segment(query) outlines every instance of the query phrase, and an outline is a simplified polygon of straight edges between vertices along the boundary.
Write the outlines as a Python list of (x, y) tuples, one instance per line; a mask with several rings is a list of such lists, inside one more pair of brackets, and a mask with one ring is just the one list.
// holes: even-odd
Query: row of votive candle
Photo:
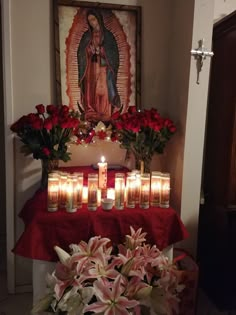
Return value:
[[(141, 174), (136, 171), (127, 173), (126, 177), (124, 173), (115, 173), (115, 189), (107, 189), (107, 198), (114, 199), (114, 204), (115, 208), (120, 210), (124, 209), (125, 203), (127, 208), (134, 208), (137, 204), (141, 208), (146, 209), (150, 207), (148, 206), (169, 208), (170, 186), (170, 175), (167, 173), (154, 172)], [(83, 203), (87, 203), (87, 208), (90, 210), (96, 210), (101, 201), (101, 196), (102, 192), (99, 188), (98, 174), (94, 173), (88, 174), (88, 186), (83, 186), (83, 173), (75, 173), (71, 174), (65, 173), (50, 173), (48, 179), (48, 211), (56, 211), (59, 207), (64, 208), (69, 212), (74, 212), (78, 209), (81, 208)]]
[(156, 172), (139, 174), (141, 173), (134, 171), (127, 174), (126, 185), (126, 207), (130, 208), (134, 208), (138, 203), (140, 208), (148, 209), (150, 205), (154, 207), (158, 207), (167, 208), (169, 207), (170, 191), (170, 174), (166, 173)]
[[(70, 174), (62, 172), (61, 173), (55, 172), (53, 173), (49, 173), (48, 182), (48, 199), (47, 197), (48, 205), (48, 211), (54, 212), (59, 208), (65, 208), (69, 212), (74, 212), (78, 209), (81, 208), (83, 203), (88, 203), (88, 207), (90, 210), (94, 210), (96, 204), (96, 208), (99, 197), (99, 192), (102, 192), (98, 188), (98, 174), (88, 174), (88, 187), (83, 187), (83, 180), (84, 178), (83, 173), (76, 173)], [(100, 197), (101, 200), (101, 194)]]

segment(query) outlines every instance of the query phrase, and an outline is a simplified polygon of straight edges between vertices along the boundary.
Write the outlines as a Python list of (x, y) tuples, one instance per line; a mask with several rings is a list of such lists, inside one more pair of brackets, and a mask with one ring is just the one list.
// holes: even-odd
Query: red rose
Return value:
[(125, 113), (121, 115), (120, 118), (121, 120), (125, 121), (131, 116), (127, 113)]
[(43, 120), (39, 118), (38, 119), (34, 121), (31, 123), (31, 127), (36, 130), (38, 130), (42, 129), (43, 125)]
[(132, 106), (134, 105), (130, 106), (129, 105), (128, 112), (132, 114), (132, 113), (136, 113), (137, 112), (136, 107), (137, 106)]
[(42, 149), (42, 153), (46, 156), (49, 156), (50, 155), (50, 151), (47, 147), (43, 147)]
[(120, 122), (116, 122), (115, 125), (116, 129), (121, 130), (123, 129), (123, 124)]
[(14, 132), (18, 133), (19, 132), (24, 128), (27, 123), (28, 119), (27, 116), (23, 115), (25, 116), (22, 116), (21, 118), (11, 125), (10, 129)]
[(44, 124), (44, 128), (48, 130), (51, 130), (53, 126), (52, 119), (48, 118), (46, 120), (45, 118)]
[(60, 127), (63, 128), (70, 128), (70, 121), (67, 119), (63, 119), (65, 120), (60, 121)]
[(52, 105), (47, 105), (46, 109), (48, 114), (51, 114), (49, 115), (54, 114), (58, 112), (58, 106)]
[(118, 110), (117, 112), (113, 113), (111, 117), (112, 120), (115, 120), (119, 118), (120, 116), (120, 114)]
[(31, 124), (39, 119), (38, 115), (33, 113), (31, 113), (27, 115), (27, 123), (30, 124)]
[(37, 110), (38, 114), (42, 114), (45, 113), (45, 108), (43, 104), (40, 104), (35, 106)]
[(79, 125), (79, 120), (76, 118), (72, 118), (72, 126), (73, 128), (77, 128)]
[(54, 113), (51, 117), (52, 124), (53, 126), (57, 125), (59, 120), (57, 115), (55, 114)]
[(65, 105), (62, 105), (60, 109), (60, 111), (63, 115), (67, 115), (69, 111), (69, 107)]

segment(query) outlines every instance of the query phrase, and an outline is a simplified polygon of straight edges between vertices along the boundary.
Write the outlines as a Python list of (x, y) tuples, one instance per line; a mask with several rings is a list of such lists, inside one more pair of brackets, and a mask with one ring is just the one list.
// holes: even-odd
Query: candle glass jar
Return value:
[(77, 207), (78, 209), (82, 208), (83, 198), (83, 181), (84, 177), (83, 173), (75, 173), (76, 179), (77, 177), (76, 190), (76, 195)]
[(59, 200), (59, 174), (57, 173), (49, 173), (48, 176), (48, 182), (47, 199), (48, 211), (50, 212), (54, 212), (58, 210)]
[(141, 177), (140, 173), (136, 173), (135, 175), (136, 179), (135, 194), (135, 203), (138, 204), (140, 203), (140, 195), (141, 181)]
[(125, 190), (125, 174), (123, 173), (116, 173), (115, 176), (115, 208), (119, 210), (125, 209), (124, 208)]
[(67, 193), (67, 184), (68, 174), (64, 172), (62, 172), (60, 173), (59, 182), (59, 203), (61, 208), (65, 208), (66, 207)]
[(151, 206), (155, 207), (159, 207), (160, 206), (161, 196), (161, 177), (162, 173), (160, 172), (153, 171), (151, 175), (151, 189), (150, 202)]
[(106, 158), (102, 157), (102, 161), (98, 163), (99, 174), (98, 181), (99, 182), (98, 187), (103, 190), (106, 190), (107, 186), (107, 162), (106, 164), (105, 159)]
[(88, 206), (87, 204), (88, 209), (93, 211), (97, 210), (98, 202), (97, 189), (98, 191), (98, 174), (95, 174), (91, 173), (93, 174), (88, 174)]
[(126, 187), (127, 191), (126, 192), (126, 204), (127, 208), (135, 208), (135, 200), (136, 182), (136, 177), (134, 173), (130, 172), (128, 174), (127, 172)]
[(140, 191), (141, 177), (140, 179), (141, 175), (141, 172), (138, 170), (136, 169), (131, 171), (133, 172), (131, 173), (135, 174), (136, 179), (135, 194), (135, 203), (138, 204), (139, 204), (140, 200)]
[(82, 199), (82, 203), (87, 204), (88, 200), (88, 187), (87, 186), (83, 186)]
[(66, 211), (72, 213), (72, 212), (76, 212), (77, 208), (77, 179), (76, 175), (69, 175), (68, 178), (67, 182), (66, 197)]
[(160, 207), (164, 208), (168, 208), (169, 207), (170, 191), (170, 174), (168, 173), (162, 173), (161, 180), (161, 196)]
[(148, 173), (144, 173), (142, 174), (141, 175), (140, 193), (140, 208), (147, 209), (149, 208), (150, 190), (150, 174)]

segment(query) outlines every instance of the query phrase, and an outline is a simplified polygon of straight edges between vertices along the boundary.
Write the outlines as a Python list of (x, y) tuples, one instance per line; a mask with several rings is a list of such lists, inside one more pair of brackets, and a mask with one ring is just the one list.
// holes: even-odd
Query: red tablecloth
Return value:
[[(47, 212), (47, 192), (38, 190), (35, 194), (32, 199), (28, 200), (19, 215), (23, 220), (25, 224), (25, 230), (16, 244), (13, 250), (15, 254), (29, 258), (50, 261), (57, 261), (58, 259), (53, 247), (57, 245), (68, 251), (68, 246), (73, 243), (79, 243), (80, 240), (88, 241), (92, 236), (99, 235), (110, 238), (113, 243), (117, 244), (123, 242), (126, 234), (130, 233), (130, 225), (136, 229), (142, 227), (143, 231), (147, 233), (147, 242), (151, 244), (156, 244), (158, 248), (162, 250), (168, 246), (184, 239), (189, 235), (175, 210), (171, 208), (164, 209), (160, 208), (151, 208), (144, 210), (140, 208), (119, 210), (113, 209), (110, 211), (104, 211), (99, 207), (97, 211), (89, 211), (85, 205), (74, 213), (69, 213), (61, 209), (53, 213)], [(110, 170), (108, 178), (113, 178)], [(74, 169), (70, 168), (70, 171), (78, 170), (78, 168)], [(113, 187), (111, 179), (109, 186)], [(118, 171), (112, 171), (113, 173)]]

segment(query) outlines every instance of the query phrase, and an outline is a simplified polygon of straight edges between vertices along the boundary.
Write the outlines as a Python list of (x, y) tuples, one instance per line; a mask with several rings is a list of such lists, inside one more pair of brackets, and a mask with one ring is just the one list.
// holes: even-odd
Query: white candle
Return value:
[(82, 202), (85, 203), (89, 202), (88, 201), (88, 187), (87, 186), (83, 186), (82, 198)]
[(98, 163), (99, 173), (99, 188), (102, 189), (106, 189), (107, 187), (107, 163), (105, 162), (105, 158), (103, 155), (101, 158), (101, 162)]
[(164, 208), (168, 208), (169, 207), (170, 191), (170, 174), (168, 173), (162, 173), (161, 180), (161, 199), (160, 206)]
[(150, 200), (151, 206), (157, 207), (160, 206), (161, 190), (161, 173), (159, 172), (153, 171), (151, 177), (151, 195)]
[(135, 201), (136, 193), (135, 195), (136, 189), (136, 177), (134, 173), (129, 172), (128, 174), (127, 172), (126, 186), (127, 184), (126, 191), (126, 204), (127, 208), (135, 208)]
[(88, 174), (88, 206), (87, 204), (88, 209), (93, 211), (97, 210), (98, 202), (98, 198), (97, 200), (98, 194), (98, 176), (99, 175), (91, 173), (93, 174)]
[(48, 181), (48, 211), (52, 212), (57, 211), (58, 207), (58, 203), (59, 185), (59, 178), (53, 173), (51, 174), (49, 174)]
[(66, 211), (72, 213), (72, 212), (76, 212), (77, 208), (77, 204), (76, 187), (76, 177), (72, 175), (70, 175), (68, 179), (66, 193), (67, 200), (66, 201)]
[(77, 208), (82, 208), (83, 198), (83, 173), (76, 173), (77, 182), (76, 183), (76, 191), (77, 199), (76, 197), (77, 201)]
[(60, 207), (64, 208), (66, 205), (66, 199), (67, 195), (66, 197), (67, 182), (68, 174), (64, 173), (61, 173), (60, 177), (59, 190), (60, 206)]
[(121, 173), (116, 173), (115, 176), (115, 208), (120, 210), (124, 209), (124, 205), (125, 189), (125, 174)]
[(101, 198), (102, 200), (101, 195), (101, 189), (98, 189), (97, 192), (97, 198), (98, 206), (102, 205), (101, 204)]
[(141, 175), (141, 179), (140, 196), (140, 208), (144, 208), (145, 209), (149, 208), (149, 204), (150, 190), (150, 174), (148, 173), (144, 173)]

